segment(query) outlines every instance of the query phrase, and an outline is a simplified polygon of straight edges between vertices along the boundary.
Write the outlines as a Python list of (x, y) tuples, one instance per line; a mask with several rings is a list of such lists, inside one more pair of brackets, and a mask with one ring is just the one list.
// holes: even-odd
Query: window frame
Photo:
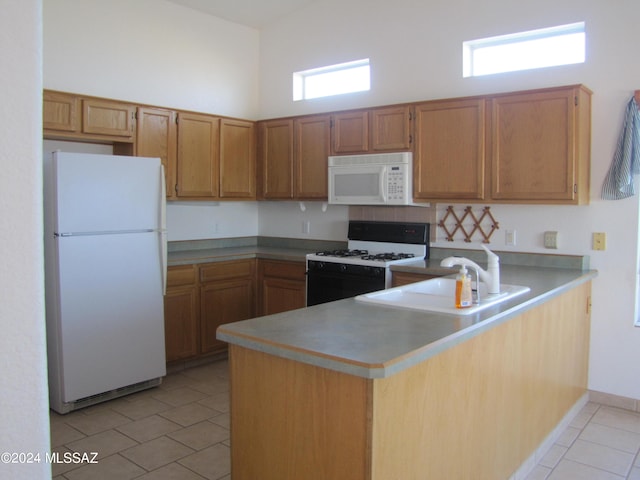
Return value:
[[(366, 58), (358, 60), (340, 63), (323, 67), (319, 67), (293, 73), (293, 100), (295, 101), (316, 99), (345, 94), (366, 91), (370, 91), (370, 58)], [(335, 93), (324, 95), (308, 96), (307, 80), (322, 75), (340, 72), (348, 72), (348, 71), (362, 68), (367, 67), (369, 71), (368, 80), (366, 88), (360, 88), (356, 90), (347, 90)]]
[[(463, 42), (463, 78), (483, 76), (501, 73), (506, 73), (516, 71), (524, 71), (550, 67), (583, 63), (586, 61), (586, 26), (584, 21), (574, 23), (496, 36), (473, 40)], [(475, 64), (475, 52), (488, 48), (510, 45), (525, 44), (532, 41), (562, 37), (566, 37), (576, 34), (582, 34), (584, 38), (581, 60), (558, 64), (559, 63), (552, 63), (545, 65), (524, 67), (526, 68), (504, 69), (482, 73), (476, 73), (477, 68)]]

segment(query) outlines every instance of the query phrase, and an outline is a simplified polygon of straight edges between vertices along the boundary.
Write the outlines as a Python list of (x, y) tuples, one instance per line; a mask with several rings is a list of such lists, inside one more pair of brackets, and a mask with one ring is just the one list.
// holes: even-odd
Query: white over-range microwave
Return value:
[(328, 176), (329, 204), (358, 205), (407, 205), (412, 203), (412, 152), (398, 152), (394, 153), (353, 155), (343, 156), (330, 156), (328, 160)]

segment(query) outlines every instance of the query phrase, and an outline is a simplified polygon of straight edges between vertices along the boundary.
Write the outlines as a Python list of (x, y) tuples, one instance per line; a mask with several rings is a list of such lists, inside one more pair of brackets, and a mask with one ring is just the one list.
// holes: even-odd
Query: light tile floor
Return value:
[(50, 411), (52, 450), (63, 458), (64, 452), (98, 452), (98, 464), (71, 464), (53, 463), (52, 470), (54, 480), (102, 480), (125, 480), (129, 479), (152, 480), (230, 480), (229, 382), (227, 361), (220, 361), (167, 375), (160, 387), (151, 389), (63, 415)]
[[(170, 374), (159, 387), (64, 415), (51, 412), (52, 449), (56, 452), (98, 452), (98, 464), (53, 464), (54, 480), (125, 480), (130, 479), (153, 480), (230, 480), (229, 383), (227, 361), (213, 363)], [(617, 479), (640, 480), (640, 413), (589, 402), (576, 417), (525, 480), (612, 480)]]

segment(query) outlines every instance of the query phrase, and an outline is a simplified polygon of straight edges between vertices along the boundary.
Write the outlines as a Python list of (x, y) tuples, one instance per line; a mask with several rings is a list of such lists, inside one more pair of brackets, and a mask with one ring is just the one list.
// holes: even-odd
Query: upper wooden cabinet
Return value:
[(221, 198), (238, 199), (255, 199), (256, 193), (256, 135), (254, 122), (228, 119), (222, 119), (220, 125), (220, 185), (219, 194)]
[(397, 151), (409, 150), (412, 145), (412, 140), (411, 121), (413, 117), (412, 112), (412, 106), (405, 105), (401, 106), (396, 106), (376, 108), (370, 111), (371, 149), (374, 152)]
[(102, 142), (121, 142), (134, 143), (135, 106), (129, 103), (91, 97), (86, 97), (68, 93), (44, 90), (43, 95), (43, 131), (45, 138), (60, 139), (67, 139)]
[(513, 202), (585, 204), (589, 202), (590, 136), (590, 90), (580, 86), (576, 86), (496, 96), (491, 99), (491, 198), (498, 201)]
[(539, 90), (498, 95), (427, 102), (416, 105), (416, 136), (414, 162), (414, 199), (421, 201), (435, 200), (460, 201), (480, 200), (484, 202), (509, 203), (584, 204), (589, 203), (590, 156), (591, 92), (582, 85)]
[(331, 115), (314, 115), (300, 118), (294, 120), (294, 197), (298, 199), (328, 199), (328, 157), (330, 152)]
[(259, 122), (259, 164), (260, 197), (266, 199), (293, 199), (293, 157), (294, 153), (293, 140), (293, 119), (281, 119)]
[(336, 113), (332, 115), (332, 154), (355, 154), (410, 150), (412, 139), (411, 129), (412, 107), (408, 105), (401, 105), (363, 110)]
[(83, 133), (116, 137), (123, 137), (128, 138), (134, 136), (134, 129), (135, 109), (134, 105), (114, 101), (91, 99), (82, 99), (82, 129)]
[(219, 142), (220, 118), (207, 115), (178, 112), (177, 168), (177, 177), (176, 188), (177, 196), (184, 197), (217, 198), (219, 190)]
[(369, 151), (369, 111), (356, 111), (354, 112), (347, 112), (337, 113), (332, 116), (332, 133), (331, 137), (332, 141), (331, 145), (333, 154), (352, 154), (365, 153)]
[(477, 99), (425, 102), (415, 106), (415, 135), (416, 139), (414, 153), (414, 198), (418, 200), (478, 200), (484, 198), (485, 161), (485, 99)]
[(259, 123), (259, 177), (261, 185), (260, 197), (266, 199), (327, 199), (327, 170), (330, 145), (331, 115), (311, 115), (289, 119), (268, 120)]
[(136, 155), (144, 157), (160, 157), (165, 170), (167, 198), (174, 198), (176, 194), (175, 186), (176, 158), (177, 151), (176, 146), (177, 139), (176, 112), (168, 110), (150, 107), (139, 107), (137, 110)]
[(80, 98), (74, 95), (60, 92), (43, 91), (43, 128), (45, 132), (69, 132), (71, 133), (80, 131), (80, 120), (81, 116), (80, 103)]

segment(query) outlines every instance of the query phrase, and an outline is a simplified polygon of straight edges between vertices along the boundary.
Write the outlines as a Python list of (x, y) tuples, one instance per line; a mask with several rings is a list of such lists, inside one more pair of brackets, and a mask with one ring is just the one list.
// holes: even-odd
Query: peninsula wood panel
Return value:
[(372, 479), (400, 478), (406, 480), (422, 480), (426, 478), (509, 478), (539, 445), (586, 391), (589, 338), (589, 315), (590, 281), (499, 326), (394, 376), (374, 381), (373, 408)]
[(232, 440), (231, 459), (234, 480), (363, 480), (369, 478), (368, 434), (369, 430), (368, 405), (371, 385), (369, 380), (265, 354), (230, 344), (231, 404), (231, 418)]
[(387, 378), (367, 379), (293, 361), (234, 345), (230, 346), (232, 456), (233, 480), (292, 480), (305, 479), (385, 480), (464, 479), (469, 478), (490, 479), (509, 478), (534, 451), (586, 391), (589, 342), (589, 307), (591, 283), (587, 282), (427, 360)]

